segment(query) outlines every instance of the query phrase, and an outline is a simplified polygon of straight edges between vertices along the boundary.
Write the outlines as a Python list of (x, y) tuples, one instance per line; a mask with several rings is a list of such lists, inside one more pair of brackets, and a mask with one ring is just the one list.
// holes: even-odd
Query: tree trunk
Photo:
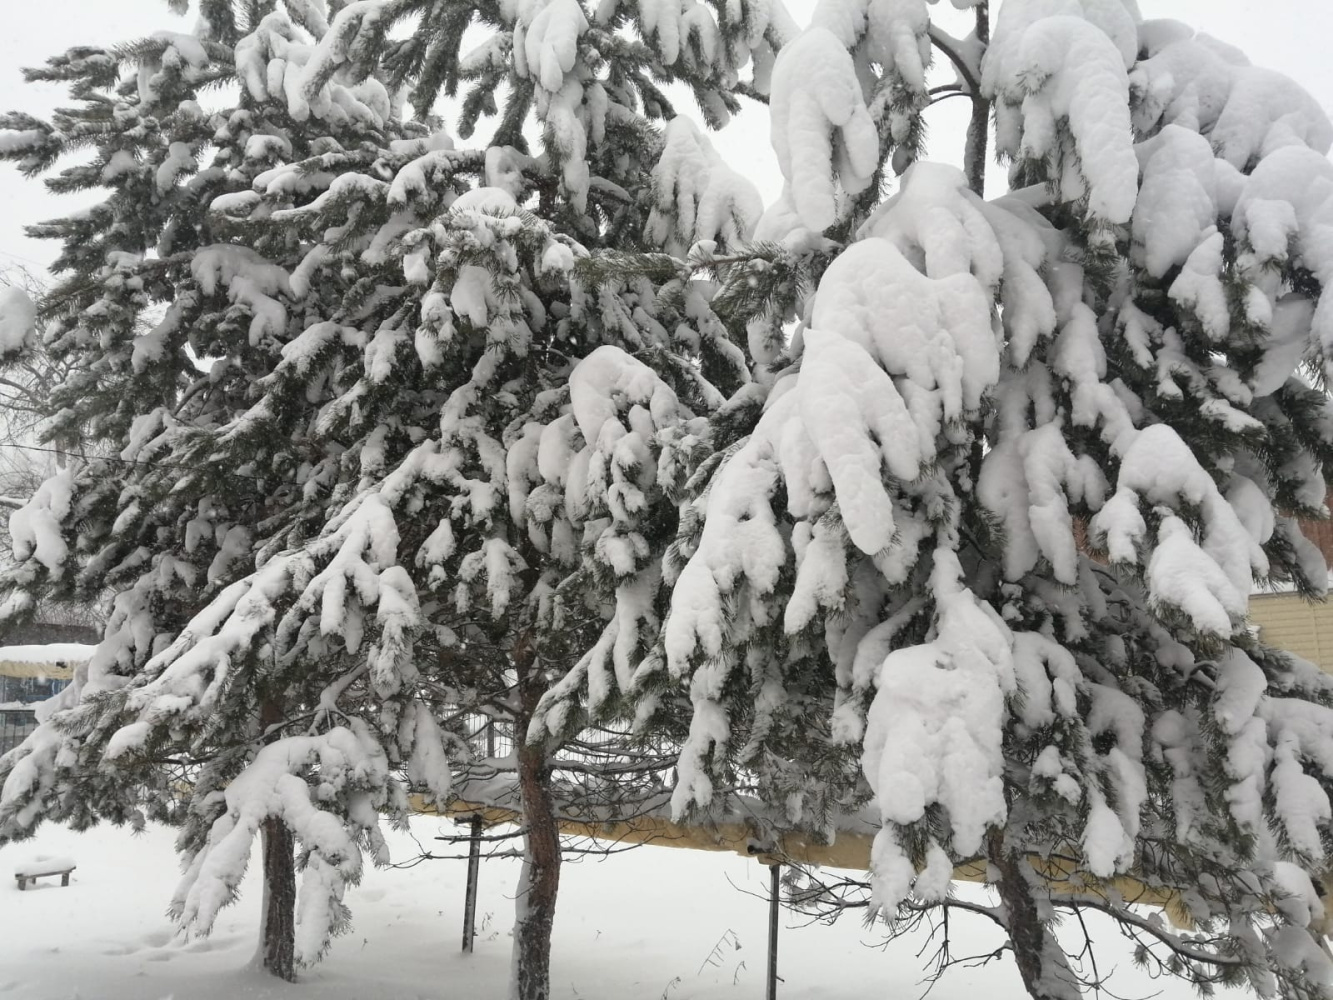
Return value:
[[(281, 819), (269, 816), (261, 826), (263, 857), (264, 894), (258, 959), (260, 966), (276, 977), (290, 982), (295, 980), (294, 925), (296, 894), (294, 853), (295, 841), (291, 831)], [(282, 721), (282, 710), (276, 702), (266, 698), (260, 706), (260, 725), (265, 730)]]
[[(972, 110), (966, 137), (964, 160), (965, 171), (970, 189), (980, 197), (984, 197), (985, 179), (990, 118), (990, 102), (982, 96), (977, 85), (971, 95)], [(990, 38), (988, 3), (983, 0), (975, 9), (975, 32), (977, 40), (983, 48), (988, 46)]]
[(1081, 994), (1073, 974), (1052, 935), (1042, 921), (1032, 884), (1036, 876), (1024, 854), (1004, 845), (1002, 831), (992, 831), (990, 838), (990, 861), (999, 870), (1000, 880), (996, 887), (1005, 910), (1006, 923), (1011, 946), (1024, 985), (1033, 1000), (1078, 1000)]
[(516, 646), (512, 657), (516, 667), (521, 708), (515, 721), (520, 796), (526, 828), (524, 862), (517, 895), (510, 1000), (549, 1000), (551, 940), (562, 858), (557, 818), (550, 787), (550, 771), (544, 747), (525, 743), (527, 728), (542, 692), (536, 653), (525, 636)]
[(294, 837), (282, 819), (271, 817), (264, 821), (262, 828), (264, 890), (264, 909), (261, 925), (261, 966), (275, 976), (286, 981), (295, 981), (294, 942), (294, 917), (296, 894), (294, 852)]
[(542, 748), (525, 746), (519, 749), (519, 777), (521, 798), (526, 826), (524, 864), (516, 903), (517, 915), (514, 935), (512, 1000), (548, 1000), (551, 940), (560, 874), (561, 856), (557, 822), (549, 787), (549, 771)]

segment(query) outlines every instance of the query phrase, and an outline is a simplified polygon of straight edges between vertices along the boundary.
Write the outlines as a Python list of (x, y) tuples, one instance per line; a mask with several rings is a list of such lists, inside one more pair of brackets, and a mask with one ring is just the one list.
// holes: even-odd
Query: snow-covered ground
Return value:
[[(459, 954), (465, 862), (431, 861), (406, 869), (372, 870), (348, 898), (355, 914), (353, 931), (336, 942), (329, 959), (291, 986), (245, 968), (254, 949), (258, 913), (257, 866), (253, 866), (238, 903), (223, 912), (211, 939), (179, 941), (163, 912), (176, 878), (169, 831), (156, 827), (139, 836), (106, 826), (81, 834), (49, 825), (32, 841), (0, 848), (0, 996), (7, 1000), (262, 1000), (266, 998), (336, 1000), (498, 1000), (505, 995), (516, 862), (501, 858), (483, 862), (478, 910), (479, 935), (473, 956)], [(555, 1000), (747, 1000), (762, 997), (766, 950), (767, 871), (756, 862), (725, 854), (647, 847), (605, 857), (588, 857), (563, 869), (551, 983)], [(869, 996), (915, 998), (923, 993), (919, 939), (880, 950), (878, 932), (865, 930), (853, 914), (832, 926), (812, 925), (787, 912), (781, 934), (779, 995), (785, 1000), (836, 1000)], [(1011, 962), (951, 972), (930, 995), (937, 1000), (974, 1000), (980, 987), (988, 1000), (1018, 1000), (1024, 995)], [(1113, 985), (1121, 996), (1183, 998), (1193, 994), (1181, 984), (1151, 983), (1131, 970), (1128, 955), (1108, 931), (1102, 969), (1118, 964), (1123, 972)], [(49, 878), (20, 894), (11, 875), (16, 867), (41, 854), (71, 856), (79, 866), (68, 889)], [(391, 834), (391, 844), (400, 859), (417, 854), (416, 842), (445, 854), (459, 852), (432, 839), (451, 824), (419, 816), (409, 834)], [(998, 944), (982, 928), (962, 924), (958, 955), (990, 950)]]

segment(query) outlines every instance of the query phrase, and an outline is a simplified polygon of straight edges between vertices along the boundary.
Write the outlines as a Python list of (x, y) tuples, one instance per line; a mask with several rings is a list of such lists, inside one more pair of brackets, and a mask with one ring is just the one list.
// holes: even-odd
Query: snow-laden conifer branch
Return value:
[[(800, 782), (790, 772), (826, 757), (789, 736), (801, 726), (856, 745), (883, 820), (871, 882), (878, 906), (927, 906), (943, 898), (955, 862), (980, 850), (999, 871), (1015, 956), (1034, 996), (1067, 996), (1074, 981), (1039, 908), (1047, 893), (1014, 867), (1017, 845), (1063, 854), (1074, 877), (1099, 883), (1124, 874), (1183, 891), (1200, 925), (1223, 919), (1285, 945), (1217, 943), (1222, 967), (1243, 969), (1261, 992), (1273, 975), (1304, 991), (1323, 910), (1295, 905), (1273, 912), (1267, 899), (1313, 899), (1296, 872), (1323, 865), (1329, 775), (1314, 750), (1329, 696), (1306, 668), (1256, 645), (1241, 629), (1252, 583), (1276, 577), (1321, 590), (1327, 572), (1288, 516), (1322, 497), (1328, 402), (1302, 387), (1302, 362), (1322, 352), (1317, 236), (1329, 122), (1293, 92), (1278, 110), (1285, 83), (1247, 66), (1230, 50), (1117, 4), (1003, 4), (979, 73), (979, 96), (996, 102), (998, 148), (1026, 188), (986, 203), (952, 170), (917, 162), (793, 305), (792, 367), (783, 370), (733, 447), (707, 468), (682, 519), (661, 656), (689, 686), (694, 710), (674, 802), (682, 812), (714, 801), (713, 781), (746, 767), (799, 825), (830, 793), (830, 770)], [(885, 152), (882, 90), (855, 72), (866, 39), (917, 37), (917, 11), (909, 3), (890, 30), (854, 5), (826, 4), (774, 73), (774, 143), (788, 188), (757, 227), (759, 238), (801, 247), (862, 197)], [(1282, 690), (1299, 686), (1311, 726), (1293, 725)], [(1167, 960), (1171, 970), (1205, 983), (1216, 973)], [(906, 46), (891, 53), (902, 87), (912, 66)], [(1254, 206), (1282, 175), (1278, 205)], [(1117, 572), (1102, 570), (1089, 555), (1103, 552)], [(859, 794), (843, 771), (841, 794)]]

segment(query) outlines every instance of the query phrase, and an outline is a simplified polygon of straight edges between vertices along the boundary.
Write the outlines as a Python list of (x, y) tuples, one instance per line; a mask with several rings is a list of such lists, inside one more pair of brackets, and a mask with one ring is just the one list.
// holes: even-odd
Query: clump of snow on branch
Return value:
[(836, 221), (836, 190), (856, 194), (868, 186), (879, 162), (879, 142), (850, 53), (835, 34), (825, 28), (812, 27), (782, 49), (774, 68), (770, 106), (772, 143), (785, 181), (784, 201), (791, 205), (802, 226), (819, 232)]
[(872, 80), (875, 67), (882, 76), (877, 87), (865, 86), (865, 95), (869, 100), (877, 89), (876, 105), (890, 104), (887, 108), (876, 108), (876, 119), (887, 112), (889, 135), (896, 145), (908, 141), (913, 117), (928, 104), (927, 73), (932, 61), (933, 47), (929, 34), (931, 24), (926, 0), (881, 0), (877, 2), (862, 0), (821, 0), (813, 13), (811, 27), (828, 29), (851, 54), (859, 77), (864, 81)]
[(682, 257), (694, 244), (710, 241), (722, 246), (737, 245), (749, 238), (762, 211), (762, 203), (752, 183), (732, 169), (714, 149), (706, 136), (691, 119), (679, 115), (669, 123), (665, 132), (665, 146), (653, 171), (654, 203), (646, 226), (646, 235), (669, 252)]
[[(1151, 504), (1160, 520), (1158, 542), (1147, 568), (1150, 593), (1154, 600), (1181, 609), (1201, 631), (1227, 636), (1243, 615), (1254, 574), (1267, 575), (1267, 562), (1259, 545), (1176, 432), (1162, 424), (1141, 430), (1122, 458), (1115, 493), (1093, 520), (1092, 530), (1103, 539), (1113, 561), (1135, 563), (1147, 542), (1143, 503)], [(1202, 544), (1195, 543), (1192, 530), (1173, 512), (1185, 505), (1200, 510), (1204, 521)]]
[(1278, 72), (1252, 66), (1241, 52), (1176, 22), (1145, 22), (1142, 31), (1148, 56), (1134, 66), (1130, 81), (1136, 95), (1135, 126), (1146, 132), (1159, 125), (1176, 124), (1209, 138), (1222, 160), (1239, 169), (1246, 169), (1281, 145), (1300, 144), (1324, 155), (1333, 143), (1333, 125), (1320, 105), (1303, 88)]
[(1002, 823), (1006, 815), (1001, 747), (1006, 698), (1017, 686), (1010, 637), (1004, 624), (961, 583), (962, 569), (953, 553), (937, 552), (931, 582), (938, 609), (934, 641), (889, 652), (879, 669), (875, 695), (868, 714), (862, 752), (862, 768), (874, 792), (883, 827), (874, 840), (872, 859), (877, 903), (893, 909), (906, 897), (917, 877), (911, 859), (903, 850), (894, 828), (920, 822), (930, 806), (947, 810), (952, 841), (931, 846), (964, 858), (978, 851), (987, 828)]
[[(1134, 20), (1123, 4), (1068, 1), (1053, 4), (1035, 0), (1021, 0), (1002, 5), (991, 44), (983, 63), (982, 93), (996, 99), (997, 151), (1012, 159), (1047, 162), (1064, 198), (1074, 202), (1086, 196), (1090, 215), (1111, 224), (1129, 221), (1138, 189), (1130, 118), (1128, 69), (1133, 63), (1137, 48)], [(1067, 130), (1057, 126), (1067, 120)]]
[(236, 72), (249, 96), (260, 103), (273, 99), (285, 103), (290, 114), (299, 122), (312, 118), (334, 123), (353, 121), (379, 126), (389, 117), (390, 103), (387, 91), (380, 81), (371, 76), (350, 87), (333, 81), (333, 72), (348, 53), (346, 32), (370, 13), (367, 9), (383, 6), (376, 0), (362, 0), (342, 10), (340, 17), (343, 23), (338, 32), (324, 37), (327, 44), (313, 42), (282, 10), (267, 13), (252, 32), (238, 42), (235, 49)]
[(17, 354), (32, 344), (35, 336), (37, 316), (36, 307), (31, 298), (23, 289), (9, 285), (0, 287), (0, 357)]
[[(905, 176), (903, 194), (872, 223), (871, 232), (832, 262), (816, 293), (800, 374), (778, 382), (752, 435), (721, 466), (699, 508), (703, 526), (696, 548), (676, 579), (664, 641), (668, 667), (675, 675), (690, 675), (694, 715), (673, 803), (678, 811), (707, 801), (713, 789), (705, 765), (712, 746), (724, 746), (729, 736), (718, 699), (735, 662), (723, 650), (728, 630), (761, 627), (776, 611), (789, 635), (809, 627), (817, 614), (842, 611), (855, 560), (868, 559), (884, 585), (904, 582), (918, 558), (918, 545), (932, 530), (931, 517), (941, 483), (922, 474), (964, 418), (975, 414), (1000, 372), (1000, 346), (995, 334), (992, 295), (1005, 266), (1005, 246), (980, 211), (958, 195), (963, 176), (956, 169), (921, 163)], [(795, 563), (795, 584), (784, 608), (766, 609), (785, 566)], [(726, 607), (735, 602), (748, 606), (749, 627), (727, 621)], [(970, 234), (960, 245), (936, 238), (937, 228), (948, 223), (947, 233)], [(778, 522), (790, 516), (796, 524), (788, 542)], [(772, 505), (780, 485), (786, 494), (785, 511)]]
[[(312, 965), (325, 954), (333, 937), (347, 929), (350, 913), (343, 901), (346, 887), (360, 881), (363, 863), (361, 842), (367, 843), (376, 864), (388, 863), (388, 849), (380, 829), (379, 811), (385, 804), (389, 765), (376, 739), (362, 728), (335, 727), (320, 735), (287, 737), (263, 747), (226, 788), (194, 808), (220, 813), (211, 823), (205, 844), (187, 860), (185, 871), (168, 910), (185, 931), (208, 935), (220, 910), (234, 900), (262, 824), (271, 818), (288, 825), (302, 846), (305, 864), (297, 897), (295, 951), (299, 964)], [(338, 813), (320, 806), (337, 802)]]
[[(614, 579), (614, 612), (596, 643), (582, 656), (571, 672), (544, 695), (529, 732), (532, 738), (561, 732), (572, 697), (586, 684), (588, 710), (595, 714), (614, 691), (628, 693), (635, 684), (647, 637), (654, 635), (659, 622), (653, 604), (661, 572), (642, 533), (649, 510), (647, 498), (655, 492), (676, 493), (693, 451), (702, 445), (706, 422), (693, 416), (656, 372), (614, 345), (600, 346), (577, 364), (570, 377), (570, 411), (540, 429), (535, 460), (538, 481), (545, 480), (526, 499), (528, 516), (538, 522), (548, 521), (552, 546), (561, 535), (583, 535), (583, 548), (594, 567)], [(553, 517), (563, 493), (560, 518)]]
[(27, 503), (9, 516), (9, 525), (13, 555), (20, 563), (32, 559), (41, 564), (52, 577), (58, 578), (64, 573), (69, 547), (64, 531), (64, 524), (71, 511), (73, 484), (73, 471), (67, 467), (44, 481)]

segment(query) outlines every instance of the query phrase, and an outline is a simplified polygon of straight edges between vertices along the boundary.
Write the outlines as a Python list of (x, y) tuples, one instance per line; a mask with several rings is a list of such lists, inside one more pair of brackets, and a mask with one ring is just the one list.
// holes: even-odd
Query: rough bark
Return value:
[(1059, 948), (1048, 947), (1051, 934), (1041, 919), (1038, 900), (1033, 891), (1034, 873), (1024, 854), (1003, 843), (1003, 835), (998, 831), (993, 831), (990, 838), (990, 860), (1001, 876), (996, 888), (1005, 910), (1005, 919), (1011, 947), (1024, 985), (1033, 1000), (1075, 1000), (1081, 994)]
[[(562, 860), (557, 818), (550, 787), (550, 769), (544, 747), (522, 743), (517, 751), (519, 788), (526, 829), (524, 863), (518, 893), (510, 1000), (549, 1000), (551, 940)], [(536, 653), (526, 641), (521, 640), (516, 646), (513, 656), (518, 680), (521, 709), (514, 731), (522, 739), (542, 692)]]
[(296, 896), (294, 853), (294, 839), (290, 830), (282, 820), (271, 817), (263, 821), (263, 865), (265, 888), (261, 935), (261, 966), (277, 978), (289, 981), (295, 981), (294, 940), (294, 916)]
[[(984, 194), (991, 106), (989, 101), (981, 95), (978, 82), (971, 95), (971, 116), (967, 132), (964, 157), (965, 171), (970, 189), (981, 198)], [(977, 40), (984, 49), (990, 42), (988, 2), (982, 2), (975, 9), (975, 32)]]
[[(259, 952), (260, 965), (274, 976), (289, 982), (295, 980), (294, 929), (296, 895), (294, 838), (290, 830), (280, 818), (270, 817), (262, 823), (264, 895)], [(281, 721), (283, 712), (275, 702), (267, 700), (262, 703), (260, 715), (261, 728), (267, 729)]]

